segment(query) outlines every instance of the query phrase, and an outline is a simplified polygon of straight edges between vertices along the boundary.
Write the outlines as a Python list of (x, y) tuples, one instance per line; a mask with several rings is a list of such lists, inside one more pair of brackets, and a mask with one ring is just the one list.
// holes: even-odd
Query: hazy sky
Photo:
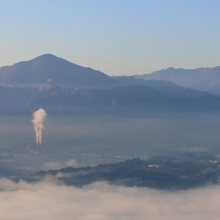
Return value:
[(184, 0), (180, 1), (172, 0), (38, 0), (34, 1), (28, 0), (0, 0), (0, 66), (9, 65), (19, 61), (31, 59), (35, 57), (46, 53), (50, 53), (68, 60), (79, 65), (86, 66), (102, 71), (109, 75), (127, 75), (147, 73), (163, 68), (174, 67), (190, 68), (205, 67), (211, 67), (220, 65), (220, 15), (219, 11), (220, 5), (220, 0)]

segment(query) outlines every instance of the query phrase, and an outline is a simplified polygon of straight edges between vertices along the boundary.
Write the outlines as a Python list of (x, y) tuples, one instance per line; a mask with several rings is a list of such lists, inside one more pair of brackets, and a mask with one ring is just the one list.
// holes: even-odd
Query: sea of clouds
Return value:
[(202, 220), (219, 220), (220, 212), (219, 206), (220, 202), (220, 186), (212, 186), (184, 191), (172, 191), (155, 190), (147, 188), (133, 188), (118, 186), (113, 186), (104, 182), (100, 182), (89, 185), (82, 188), (78, 188), (71, 186), (67, 186), (46, 180), (38, 183), (32, 184), (21, 181), (17, 183), (7, 179), (0, 179), (0, 219), (9, 220), (61, 220), (123, 220), (144, 220), (148, 219), (153, 220), (193, 220), (197, 219)]

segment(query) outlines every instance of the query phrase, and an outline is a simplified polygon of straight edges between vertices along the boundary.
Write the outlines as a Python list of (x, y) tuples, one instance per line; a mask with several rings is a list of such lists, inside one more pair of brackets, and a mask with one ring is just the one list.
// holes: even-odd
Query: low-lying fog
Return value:
[(220, 186), (210, 187), (201, 188), (185, 191), (177, 191), (173, 192), (169, 191), (154, 190), (146, 188), (131, 188), (115, 186), (111, 186), (104, 182), (95, 183), (82, 188), (77, 188), (70, 186), (66, 186), (47, 181), (34, 184), (29, 184), (22, 181), (15, 183), (7, 179), (0, 179), (0, 219), (9, 220), (36, 220), (40, 219), (55, 220), (70, 220), (74, 219), (81, 220), (144, 220), (148, 219), (153, 220), (193, 220), (197, 219), (202, 220), (218, 220), (220, 215), (219, 203), (220, 197)]
[(156, 118), (121, 118), (108, 116), (91, 118), (57, 117), (48, 115), (43, 132), (43, 141), (42, 145), (43, 153), (27, 153), (27, 145), (31, 144), (32, 150), (36, 149), (34, 129), (31, 120), (32, 116), (0, 116), (0, 168), (1, 172), (0, 185), (0, 219), (9, 220), (34, 220), (41, 219), (54, 220), (59, 219), (68, 220), (72, 219), (83, 220), (125, 220), (134, 219), (143, 220), (147, 219), (156, 220), (192, 220), (196, 219), (205, 220), (210, 219), (215, 220), (219, 219), (220, 211), (219, 207), (220, 193), (220, 186), (210, 186), (184, 191), (165, 191), (146, 188), (132, 188), (108, 185), (108, 183), (96, 183), (80, 188), (62, 185), (51, 180), (31, 184), (21, 181), (17, 183), (3, 177), (23, 177), (38, 170), (57, 169), (70, 166), (74, 167), (121, 161), (136, 156), (147, 158), (147, 156), (180, 154), (189, 151), (205, 151), (220, 155), (220, 115), (214, 114), (190, 114)]
[(31, 122), (32, 116), (0, 116), (1, 123), (0, 126), (0, 151), (2, 156), (7, 156), (1, 158), (1, 162), (8, 161), (3, 164), (7, 167), (12, 166), (18, 168), (28, 169), (32, 172), (41, 169), (47, 169), (52, 168), (56, 169), (67, 166), (95, 165), (101, 163), (106, 163), (115, 162), (137, 156), (145, 158), (149, 156), (181, 154), (187, 151), (205, 151), (216, 154), (220, 154), (220, 149), (219, 145), (220, 141), (220, 114), (190, 114), (184, 115), (179, 114), (174, 116), (155, 118), (122, 118), (110, 116), (87, 118), (82, 118), (55, 116), (48, 115), (43, 132), (43, 137), (42, 148), (44, 152), (40, 154), (29, 154), (25, 152), (29, 143), (33, 149), (36, 149), (35, 136), (33, 126)]
[[(165, 152), (172, 152), (187, 149), (210, 149), (219, 153), (218, 145), (220, 138), (219, 132), (220, 124), (220, 114), (209, 115), (207, 114), (200, 114), (198, 115), (189, 115), (189, 117), (162, 118), (126, 119), (111, 117), (80, 119), (72, 117), (56, 117), (48, 115), (43, 133), (43, 145), (44, 149), (53, 148), (60, 150), (68, 148), (76, 152), (85, 152), (87, 149), (90, 153), (97, 152), (131, 154), (138, 154), (147, 153), (156, 154), (161, 153), (161, 149)], [(1, 123), (0, 126), (0, 147), (13, 147), (28, 143), (35, 144), (35, 135), (31, 120), (32, 116), (0, 116)]]

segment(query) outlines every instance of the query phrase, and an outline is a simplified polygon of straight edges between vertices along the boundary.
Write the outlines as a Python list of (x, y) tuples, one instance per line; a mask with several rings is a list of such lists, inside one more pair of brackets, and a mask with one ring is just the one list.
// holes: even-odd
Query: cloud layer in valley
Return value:
[(132, 219), (144, 220), (148, 219), (155, 220), (187, 220), (192, 220), (196, 219), (205, 220), (209, 219), (214, 220), (219, 219), (220, 211), (219, 207), (220, 195), (220, 186), (202, 188), (185, 191), (174, 192), (155, 190), (144, 188), (131, 188), (115, 186), (111, 186), (104, 182), (92, 184), (82, 188), (77, 188), (70, 186), (59, 185), (52, 182), (45, 181), (35, 184), (30, 184), (22, 181), (15, 183), (7, 179), (0, 179), (0, 219), (9, 220), (15, 219), (20, 220), (36, 220), (40, 219), (55, 220), (70, 220), (74, 219), (81, 220), (113, 220), (117, 219), (124, 220), (134, 220)]

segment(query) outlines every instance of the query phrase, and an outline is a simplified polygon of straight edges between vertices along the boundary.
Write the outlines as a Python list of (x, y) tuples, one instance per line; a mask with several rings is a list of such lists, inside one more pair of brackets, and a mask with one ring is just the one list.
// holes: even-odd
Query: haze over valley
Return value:
[[(58, 209), (55, 214), (51, 207), (59, 206), (61, 210), (68, 209), (65, 213), (65, 219), (71, 219), (73, 215), (80, 219), (88, 218), (113, 219), (120, 215), (127, 219), (137, 218), (144, 219), (148, 216), (152, 219), (162, 219), (161, 211), (152, 211), (157, 209), (167, 211), (163, 201), (169, 199), (169, 205), (175, 208), (167, 215), (167, 219), (174, 219), (179, 218), (179, 212), (184, 220), (191, 208), (176, 211), (175, 204), (177, 200), (181, 207), (186, 207), (189, 199), (196, 210), (192, 211), (191, 220), (196, 216), (205, 219), (208, 215), (214, 218), (218, 215), (218, 207), (214, 206), (211, 213), (207, 206), (198, 202), (209, 194), (208, 203), (219, 200), (216, 194), (219, 190), (219, 159), (220, 97), (207, 92), (180, 86), (166, 80), (140, 80), (133, 77), (110, 77), (89, 68), (78, 67), (84, 76), (80, 79), (70, 71), (68, 80), (58, 81), (63, 72), (41, 74), (42, 69), (53, 69), (53, 62), (57, 65), (61, 59), (51, 55), (43, 55), (38, 58), (20, 63), (7, 67), (7, 72), (0, 72), (0, 76), (2, 80), (0, 102), (1, 123), (0, 128), (1, 193), (2, 197), (10, 199), (0, 201), (4, 208), (1, 215), (6, 219), (13, 219), (16, 214), (20, 219), (42, 217), (47, 213), (47, 219), (57, 219), (64, 217)], [(20, 213), (10, 214), (6, 207), (14, 207), (13, 197), (20, 198), (21, 191), (24, 197), (30, 199), (39, 207), (30, 213), (24, 207), (23, 202), (19, 206)], [(129, 203), (133, 209), (132, 213), (129, 208), (122, 211), (116, 210), (114, 206), (110, 206), (108, 211), (102, 203), (111, 204), (117, 201), (121, 204)], [(49, 205), (46, 211), (39, 196), (44, 196)], [(95, 201), (96, 206), (100, 207), (98, 212), (90, 203)], [(70, 208), (69, 204), (80, 206), (78, 210)], [(21, 82), (20, 78), (26, 68), (26, 76)], [(84, 208), (93, 209), (89, 212), (83, 212)], [(62, 63), (75, 66), (62, 59)], [(150, 208), (145, 210), (141, 209), (146, 205)], [(93, 197), (103, 198), (94, 201)], [(38, 66), (34, 63), (40, 59)], [(32, 205), (26, 205), (28, 210)], [(187, 190), (183, 197), (183, 190)], [(60, 197), (64, 203), (60, 204)], [(74, 86), (69, 84), (70, 79)], [(66, 69), (65, 65), (61, 68)]]
[[(9, 162), (2, 162), (7, 169), (15, 170), (10, 175), (18, 178), (21, 172), (30, 174), (34, 171), (43, 170), (50, 168), (61, 168), (69, 165), (78, 166), (97, 165), (127, 160), (137, 156), (146, 159), (154, 156), (177, 155), (188, 152), (208, 152), (216, 155), (220, 154), (218, 133), (219, 123), (220, 97), (207, 92), (179, 86), (169, 81), (157, 80), (137, 80), (133, 77), (116, 77), (112, 78), (103, 73), (98, 72), (92, 69), (78, 66), (55, 56), (46, 54), (29, 61), (25, 61), (6, 67), (1, 68), (0, 75), (2, 84), (0, 101), (1, 125), (1, 148), (3, 159), (14, 158)], [(31, 122), (32, 114), (40, 108), (44, 109), (47, 115), (44, 125), (42, 144), (42, 152), (37, 154), (37, 146), (35, 142), (33, 126)], [(73, 85), (67, 84), (71, 81)], [(19, 174), (15, 175), (17, 169)]]
[[(180, 86), (169, 81), (153, 79), (146, 80), (131, 76), (110, 77), (103, 73), (76, 65), (55, 56), (46, 54), (29, 61), (25, 61), (0, 69), (1, 84), (0, 89), (0, 147), (1, 179), (3, 192), (2, 196), (8, 197), (10, 190), (16, 189), (14, 196), (22, 190), (38, 205), (39, 198), (29, 195), (34, 191), (44, 194), (50, 203), (51, 194), (47, 192), (48, 188), (60, 191), (59, 187), (64, 187), (67, 193), (77, 193), (87, 200), (90, 190), (95, 190), (95, 195), (103, 195), (102, 189), (110, 194), (114, 202), (118, 190), (121, 194), (121, 203), (133, 193), (132, 199), (138, 199), (140, 193), (152, 193), (152, 199), (156, 198), (159, 190), (171, 190), (176, 192), (171, 199), (175, 199), (182, 190), (195, 190), (201, 187), (206, 187), (203, 193), (210, 193), (211, 199), (215, 199), (213, 191), (218, 191), (219, 179), (219, 159), (220, 97), (205, 91)], [(73, 215), (80, 219), (84, 219), (84, 214), (73, 209), (66, 212), (66, 219)], [(143, 220), (148, 214), (144, 211), (136, 214), (136, 207), (133, 214)], [(121, 215), (131, 220), (131, 213), (126, 209)], [(22, 212), (21, 219), (31, 215), (20, 206)], [(100, 219), (106, 219), (108, 215), (104, 207)], [(173, 210), (168, 219), (176, 218), (176, 214)], [(116, 212), (114, 207), (110, 211), (110, 216), (115, 216), (111, 212)], [(153, 216), (163, 218), (156, 211)], [(188, 191), (186, 196), (190, 197), (192, 191)], [(160, 209), (164, 209), (163, 204), (159, 202)], [(133, 187), (138, 187), (134, 196)], [(144, 201), (145, 204), (154, 205), (148, 201)], [(12, 219), (14, 215), (8, 215), (8, 219)], [(185, 201), (179, 200), (185, 207)], [(44, 216), (43, 212), (38, 212), (40, 216)], [(4, 209), (3, 217), (8, 212)], [(219, 212), (215, 209), (214, 217)], [(167, 194), (164, 199), (173, 195)], [(73, 197), (69, 202), (73, 205)], [(59, 195), (65, 200), (65, 195)], [(61, 217), (59, 211), (56, 216)], [(90, 220), (93, 214), (89, 213)], [(9, 206), (14, 206), (10, 201)], [(52, 213), (49, 218), (54, 218)], [(199, 201), (195, 201), (196, 207)]]
[(220, 27), (219, 1), (169, 1), (122, 0), (90, 1), (92, 0), (76, 1), (40, 0), (36, 1), (20, 0), (1, 1), (0, 14), (1, 33), (0, 50), (0, 220), (134, 220), (219, 220), (220, 184), (220, 46)]

